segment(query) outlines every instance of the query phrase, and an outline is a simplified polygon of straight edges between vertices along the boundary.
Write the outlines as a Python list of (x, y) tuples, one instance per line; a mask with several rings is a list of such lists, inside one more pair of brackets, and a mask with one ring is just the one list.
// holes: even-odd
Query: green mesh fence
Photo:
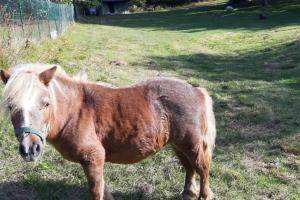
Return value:
[(50, 1), (46, 0), (0, 0), (0, 42), (5, 46), (26, 44), (39, 41), (45, 38), (55, 38), (67, 29), (74, 21), (74, 9), (73, 5), (51, 3)]

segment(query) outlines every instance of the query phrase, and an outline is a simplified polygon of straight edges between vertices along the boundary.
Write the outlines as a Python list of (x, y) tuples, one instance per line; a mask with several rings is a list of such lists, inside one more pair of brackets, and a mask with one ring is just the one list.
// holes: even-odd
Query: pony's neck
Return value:
[(51, 143), (55, 143), (61, 132), (64, 131), (70, 120), (74, 119), (79, 112), (81, 105), (83, 97), (83, 88), (84, 83), (77, 82), (65, 77), (56, 77), (54, 81), (56, 81), (52, 85), (53, 89), (55, 92), (55, 106), (52, 113), (50, 125), (50, 130), (48, 134), (47, 141)]

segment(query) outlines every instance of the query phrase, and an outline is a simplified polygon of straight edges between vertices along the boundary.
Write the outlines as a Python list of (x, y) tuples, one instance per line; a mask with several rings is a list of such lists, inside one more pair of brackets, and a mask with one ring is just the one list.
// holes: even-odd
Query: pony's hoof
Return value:
[(110, 192), (106, 184), (105, 185), (104, 192), (104, 196), (103, 200), (114, 200), (114, 198)]
[(212, 192), (211, 191), (205, 200), (213, 200), (214, 198), (214, 193)]
[(201, 194), (200, 195), (199, 200), (213, 200), (214, 198), (214, 194), (210, 188), (209, 189), (206, 196), (205, 196)]
[(194, 191), (183, 191), (182, 194), (182, 200), (196, 200), (198, 197), (198, 193), (197, 193)]

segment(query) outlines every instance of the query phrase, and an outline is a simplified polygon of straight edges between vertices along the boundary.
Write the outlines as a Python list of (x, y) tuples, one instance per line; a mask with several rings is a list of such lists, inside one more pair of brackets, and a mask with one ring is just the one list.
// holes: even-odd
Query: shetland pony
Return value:
[[(72, 79), (58, 66), (43, 64), (22, 64), (10, 70), (1, 70), (1, 77), (5, 85), (3, 96), (5, 105), (9, 109), (14, 130), (20, 144), (19, 152), (25, 161), (34, 161), (40, 156), (46, 141), (55, 147), (64, 158), (81, 164), (87, 177), (91, 196), (95, 200), (109, 199), (104, 193), (103, 167), (105, 162), (128, 164), (138, 162), (156, 153), (167, 144), (171, 145), (186, 170), (185, 186), (182, 195), (183, 200), (198, 198), (211, 199), (213, 195), (209, 186), (209, 172), (216, 133), (212, 101), (206, 90), (202, 88), (195, 87), (183, 81), (172, 78), (159, 78), (146, 81), (129, 87), (115, 88), (84, 81)], [(196, 173), (200, 175), (200, 187), (197, 186), (195, 177)]]

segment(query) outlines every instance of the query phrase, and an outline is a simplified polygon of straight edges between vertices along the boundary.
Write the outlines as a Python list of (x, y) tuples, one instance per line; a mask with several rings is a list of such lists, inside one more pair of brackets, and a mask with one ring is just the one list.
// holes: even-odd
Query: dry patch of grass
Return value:
[(300, 133), (297, 134), (291, 137), (280, 143), (280, 146), (284, 152), (293, 154), (299, 156), (300, 154)]

